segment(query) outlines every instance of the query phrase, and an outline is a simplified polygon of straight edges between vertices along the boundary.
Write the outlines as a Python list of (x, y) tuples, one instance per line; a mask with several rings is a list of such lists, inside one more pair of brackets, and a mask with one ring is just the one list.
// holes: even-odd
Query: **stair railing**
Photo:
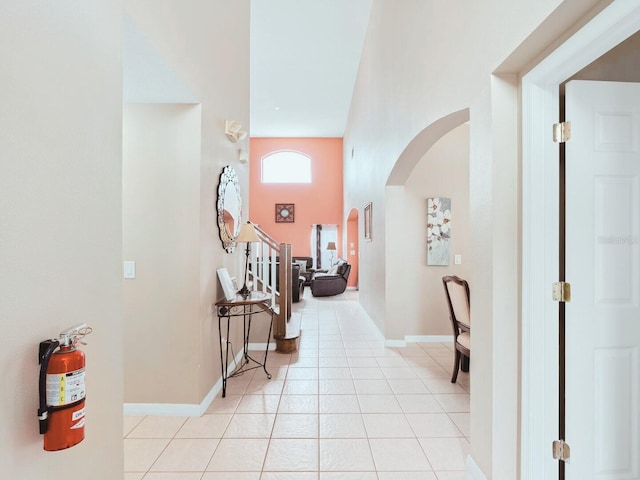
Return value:
[[(291, 287), (292, 271), (291, 244), (279, 243), (264, 231), (254, 224), (255, 229), (261, 242), (251, 243), (249, 262), (249, 274), (253, 281), (253, 290), (259, 290), (271, 294), (272, 298), (272, 307), (275, 313), (273, 330), (275, 339), (286, 337), (286, 324), (291, 316)], [(280, 281), (280, 290), (276, 280), (279, 275)], [(276, 268), (281, 269), (276, 273)]]

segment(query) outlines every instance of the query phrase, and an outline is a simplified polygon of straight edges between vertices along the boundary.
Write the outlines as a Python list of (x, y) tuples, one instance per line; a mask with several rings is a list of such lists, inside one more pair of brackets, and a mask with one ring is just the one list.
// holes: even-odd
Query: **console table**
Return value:
[[(215, 304), (218, 318), (218, 322), (222, 376), (222, 397), (226, 397), (226, 389), (227, 379), (251, 370), (262, 367), (269, 380), (271, 375), (266, 368), (266, 364), (273, 322), (274, 313), (271, 307), (271, 295), (264, 292), (253, 291), (247, 296), (238, 295), (232, 300), (222, 300)], [(251, 322), (253, 315), (261, 312), (265, 312), (270, 315), (269, 332), (267, 338), (264, 360), (260, 362), (249, 355), (248, 350)], [(243, 318), (243, 356), (241, 362), (230, 375), (228, 371), (229, 361), (229, 335), (231, 318)], [(226, 348), (223, 356), (223, 321), (226, 317)], [(250, 363), (256, 364), (249, 368)]]

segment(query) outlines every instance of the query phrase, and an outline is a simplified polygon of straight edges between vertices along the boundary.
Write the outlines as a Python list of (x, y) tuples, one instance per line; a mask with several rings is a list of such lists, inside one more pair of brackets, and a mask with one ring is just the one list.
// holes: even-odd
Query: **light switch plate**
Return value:
[(462, 263), (462, 259), (460, 254), (456, 254), (454, 257), (454, 262), (456, 265), (460, 265)]
[(127, 279), (135, 279), (136, 277), (136, 268), (135, 261), (124, 261), (123, 264), (124, 278)]

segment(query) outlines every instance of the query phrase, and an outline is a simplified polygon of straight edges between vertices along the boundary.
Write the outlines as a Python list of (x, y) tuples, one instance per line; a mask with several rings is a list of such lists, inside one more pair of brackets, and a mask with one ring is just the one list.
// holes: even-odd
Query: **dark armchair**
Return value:
[[(292, 275), (291, 292), (292, 302), (296, 303), (300, 301), (301, 294), (304, 287), (302, 280), (300, 276), (300, 267), (297, 263), (292, 263)], [(279, 290), (281, 289), (280, 284), (280, 275), (279, 262), (276, 266), (276, 281)]]
[(343, 293), (346, 289), (347, 283), (351, 268), (351, 264), (345, 263), (339, 265), (335, 274), (329, 273), (315, 273), (315, 274), (311, 283), (311, 292), (314, 297), (337, 295)]
[(304, 278), (304, 286), (310, 286), (312, 281), (315, 270), (313, 268), (313, 261), (312, 257), (307, 257), (293, 256), (292, 261), (300, 265), (300, 276)]

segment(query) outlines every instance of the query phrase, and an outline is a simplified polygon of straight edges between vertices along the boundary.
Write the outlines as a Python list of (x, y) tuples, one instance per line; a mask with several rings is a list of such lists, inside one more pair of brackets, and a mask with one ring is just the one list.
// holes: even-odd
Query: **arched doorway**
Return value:
[[(426, 267), (426, 197), (452, 197), (452, 184), (464, 184), (464, 188), (468, 188), (468, 179), (455, 182), (455, 168), (449, 172), (451, 165), (440, 164), (440, 159), (447, 158), (447, 150), (453, 154), (459, 144), (467, 146), (466, 153), (457, 152), (464, 156), (465, 168), (468, 172), (468, 158), (469, 126), (461, 127), (470, 121), (469, 109), (463, 109), (442, 117), (426, 127), (414, 137), (399, 157), (387, 180), (385, 191), (385, 239), (395, 247), (385, 253), (386, 291), (386, 312), (384, 333), (389, 346), (404, 346), (407, 336), (422, 341), (442, 341), (449, 338), (450, 325), (424, 325), (424, 305), (415, 299), (425, 299), (424, 291), (428, 288), (430, 304), (445, 307), (439, 278), (446, 274), (465, 274), (458, 268), (454, 271), (453, 258), (449, 267)], [(410, 179), (419, 169), (421, 163), (432, 167), (429, 172), (422, 171), (421, 175), (427, 188), (424, 192), (424, 206), (417, 192), (418, 188)], [(459, 127), (463, 128), (453, 140), (448, 136)], [(401, 322), (392, 312), (404, 311)], [(449, 318), (445, 312), (433, 318)], [(428, 276), (429, 288), (422, 284)], [(438, 143), (441, 148), (434, 149)], [(436, 168), (439, 163), (443, 168)], [(468, 204), (468, 196), (464, 201)], [(435, 154), (436, 158), (429, 158)]]
[(359, 255), (358, 233), (359, 231), (359, 214), (357, 209), (352, 208), (347, 218), (346, 241), (345, 250), (344, 250), (346, 259), (351, 265), (351, 271), (348, 282), (348, 287), (353, 287), (358, 288), (358, 277)]

